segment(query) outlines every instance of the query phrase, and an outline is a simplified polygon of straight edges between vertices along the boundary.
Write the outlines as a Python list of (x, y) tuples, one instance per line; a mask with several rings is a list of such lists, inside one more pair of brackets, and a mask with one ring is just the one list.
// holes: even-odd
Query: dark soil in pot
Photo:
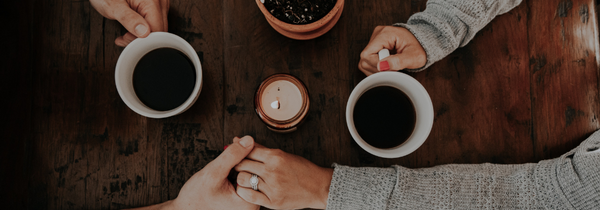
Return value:
[(312, 23), (322, 18), (330, 12), (335, 5), (337, 0), (265, 0), (264, 5), (267, 10), (275, 17), (280, 20), (287, 23), (300, 25)]

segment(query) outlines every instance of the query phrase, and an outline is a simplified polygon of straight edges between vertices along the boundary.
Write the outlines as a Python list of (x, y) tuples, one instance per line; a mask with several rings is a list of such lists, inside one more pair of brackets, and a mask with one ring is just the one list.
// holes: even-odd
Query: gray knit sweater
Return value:
[(423, 47), (427, 55), (427, 64), (422, 68), (408, 71), (420, 71), (428, 67), (434, 63), (442, 59), (459, 47), (465, 46), (475, 35), (479, 31), (498, 15), (506, 13), (521, 3), (521, 0), (428, 0), (425, 11), (417, 13), (411, 16), (406, 24), (398, 23), (393, 25), (404, 27), (411, 31)]
[[(464, 165), (454, 164), (418, 169), (410, 169), (399, 166), (389, 168), (351, 167), (334, 164), (334, 170), (327, 205), (327, 209), (506, 209), (600, 209), (600, 131), (597, 131), (576, 148), (558, 158), (535, 163), (515, 165), (483, 164)], [(423, 69), (446, 56), (460, 46), (464, 46), (473, 38), (475, 34), (496, 16), (506, 12), (518, 5), (521, 1), (509, 0), (430, 0), (425, 11), (411, 16), (407, 24), (396, 24), (410, 30), (417, 38), (427, 53), (427, 64)]]

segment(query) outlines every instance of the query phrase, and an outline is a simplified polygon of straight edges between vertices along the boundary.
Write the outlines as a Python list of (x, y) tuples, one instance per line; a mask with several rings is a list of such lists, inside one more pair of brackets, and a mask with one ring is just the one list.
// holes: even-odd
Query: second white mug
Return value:
[[(385, 158), (396, 158), (408, 155), (420, 147), (428, 137), (433, 125), (434, 117), (434, 111), (431, 99), (425, 88), (415, 79), (405, 73), (391, 72), (379, 72), (367, 77), (358, 84), (353, 90), (348, 100), (346, 108), (346, 120), (348, 128), (353, 138), (359, 146), (368, 152), (374, 155)], [(371, 89), (380, 86), (388, 86), (398, 89), (406, 94), (410, 99), (415, 109), (416, 115), (415, 127), (409, 138), (401, 144), (392, 148), (377, 148), (367, 143), (358, 133), (354, 123), (354, 108), (359, 98), (366, 92)], [(381, 59), (388, 57), (384, 55), (379, 58)]]

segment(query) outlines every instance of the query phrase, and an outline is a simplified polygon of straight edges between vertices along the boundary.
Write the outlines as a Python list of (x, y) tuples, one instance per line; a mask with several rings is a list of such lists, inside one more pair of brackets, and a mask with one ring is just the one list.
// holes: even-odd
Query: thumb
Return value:
[(425, 55), (420, 55), (417, 53), (409, 53), (405, 51), (405, 52), (393, 55), (379, 61), (377, 68), (380, 71), (385, 71), (392, 70), (396, 71), (406, 69), (415, 69), (420, 68), (424, 66), (426, 61)]
[[(266, 148), (266, 147), (262, 145), (255, 142), (254, 144), (254, 148)], [(233, 142), (233, 143), (237, 143), (243, 138), (235, 137), (234, 137)]]
[(226, 177), (232, 169), (244, 159), (252, 150), (254, 145), (254, 139), (250, 136), (246, 136), (241, 138), (239, 142), (234, 143), (228, 146), (222, 154), (220, 155), (208, 165), (205, 167), (222, 177)]
[(146, 37), (150, 33), (150, 29), (149, 25), (145, 19), (138, 13), (130, 8), (128, 4), (119, 4), (121, 5), (114, 10), (116, 15), (115, 19), (121, 23), (128, 31), (137, 37)]

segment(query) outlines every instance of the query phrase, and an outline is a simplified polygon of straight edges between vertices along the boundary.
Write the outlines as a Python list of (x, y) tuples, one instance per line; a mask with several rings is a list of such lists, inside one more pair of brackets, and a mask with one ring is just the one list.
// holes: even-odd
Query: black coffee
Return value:
[(362, 94), (356, 103), (353, 114), (355, 127), (361, 138), (374, 147), (383, 148), (390, 148), (398, 146), (407, 140), (410, 136), (415, 128), (416, 114), (413, 104), (408, 96), (402, 91), (392, 87), (386, 86), (380, 86), (371, 89)]
[(133, 77), (133, 86), (136, 94), (140, 101), (150, 108), (159, 111), (166, 111), (176, 108), (185, 102), (193, 92), (196, 80), (196, 74), (194, 65), (186, 55), (176, 49), (168, 48), (160, 48), (152, 51), (143, 56), (137, 64), (134, 70)]

